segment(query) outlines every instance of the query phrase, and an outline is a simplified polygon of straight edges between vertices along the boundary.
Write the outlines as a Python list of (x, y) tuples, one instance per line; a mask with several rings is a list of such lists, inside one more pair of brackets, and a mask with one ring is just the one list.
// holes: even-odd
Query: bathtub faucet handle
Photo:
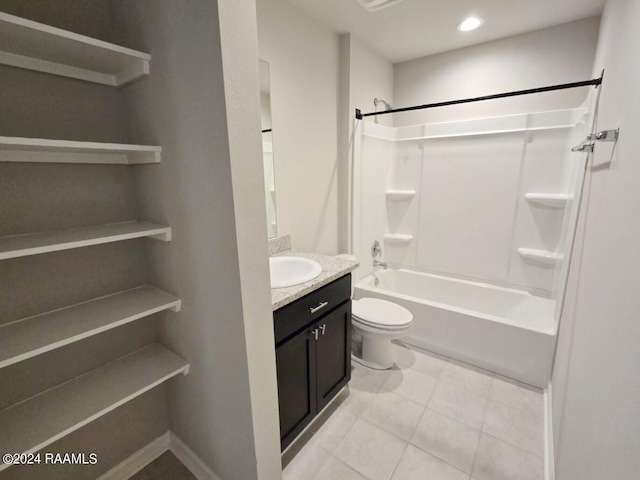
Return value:
[(374, 240), (374, 241), (371, 247), (371, 256), (372, 256), (374, 260), (382, 254), (382, 251), (381, 246), (378, 240)]

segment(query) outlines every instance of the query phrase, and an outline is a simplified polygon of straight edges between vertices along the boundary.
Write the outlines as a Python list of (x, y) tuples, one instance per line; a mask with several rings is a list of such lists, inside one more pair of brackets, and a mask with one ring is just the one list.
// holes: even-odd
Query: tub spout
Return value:
[(387, 269), (387, 264), (386, 262), (382, 262), (377, 260), (374, 260), (373, 263), (373, 267), (382, 267), (383, 269)]

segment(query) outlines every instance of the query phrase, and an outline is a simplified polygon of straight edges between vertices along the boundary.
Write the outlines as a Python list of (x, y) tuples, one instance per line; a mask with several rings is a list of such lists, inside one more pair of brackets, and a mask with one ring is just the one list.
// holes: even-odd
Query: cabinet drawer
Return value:
[(288, 305), (279, 309), (274, 312), (274, 328), (276, 345), (280, 342), (309, 325), (322, 316), (349, 299), (351, 292), (351, 275), (348, 274), (319, 289), (312, 292)]

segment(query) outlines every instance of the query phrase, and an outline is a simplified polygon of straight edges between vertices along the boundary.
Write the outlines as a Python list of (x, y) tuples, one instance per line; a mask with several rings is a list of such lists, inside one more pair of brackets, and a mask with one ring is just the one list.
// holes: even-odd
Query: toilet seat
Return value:
[(382, 330), (399, 330), (404, 329), (412, 324), (413, 316), (410, 311), (403, 307), (394, 303), (384, 300), (368, 297), (352, 301), (352, 316), (354, 321), (370, 327)]

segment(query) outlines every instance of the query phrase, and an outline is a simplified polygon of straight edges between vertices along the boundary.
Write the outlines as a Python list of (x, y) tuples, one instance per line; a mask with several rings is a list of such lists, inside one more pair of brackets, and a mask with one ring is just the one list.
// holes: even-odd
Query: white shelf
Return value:
[(567, 202), (573, 199), (573, 195), (563, 194), (541, 193), (526, 193), (525, 198), (528, 202), (555, 208), (563, 208)]
[(408, 200), (412, 198), (416, 195), (416, 190), (386, 190), (385, 194), (387, 199), (393, 201), (397, 201)]
[(543, 250), (526, 248), (518, 248), (518, 253), (524, 258), (535, 260), (542, 263), (549, 264), (553, 264), (564, 259), (564, 255), (560, 253)]
[[(188, 374), (189, 364), (183, 359), (159, 344), (153, 344), (53, 388), (27, 400), (0, 411), (0, 452), (11, 452), (28, 453), (37, 451), (146, 392), (165, 381), (179, 374)], [(0, 469), (9, 468), (8, 464), (2, 463)]]
[(27, 162), (60, 163), (118, 164), (134, 164), (157, 163), (161, 161), (162, 147), (154, 146), (74, 141), (16, 137), (0, 137), (0, 162)]
[(170, 309), (178, 313), (181, 306), (180, 299), (150, 285), (140, 287), (85, 302), (43, 314), (23, 319), (0, 326), (0, 369), (49, 351), (153, 314)]
[(384, 240), (389, 243), (394, 244), (404, 244), (409, 243), (413, 240), (413, 236), (412, 235), (404, 234), (385, 234), (384, 236)]
[(148, 74), (151, 55), (19, 17), (0, 12), (0, 64), (48, 73), (111, 86), (120, 87)]
[(132, 221), (105, 225), (68, 229), (50, 232), (0, 237), (0, 260), (77, 248), (133, 239), (137, 238), (148, 237), (164, 241), (171, 241), (171, 228), (151, 223), (138, 221)]

